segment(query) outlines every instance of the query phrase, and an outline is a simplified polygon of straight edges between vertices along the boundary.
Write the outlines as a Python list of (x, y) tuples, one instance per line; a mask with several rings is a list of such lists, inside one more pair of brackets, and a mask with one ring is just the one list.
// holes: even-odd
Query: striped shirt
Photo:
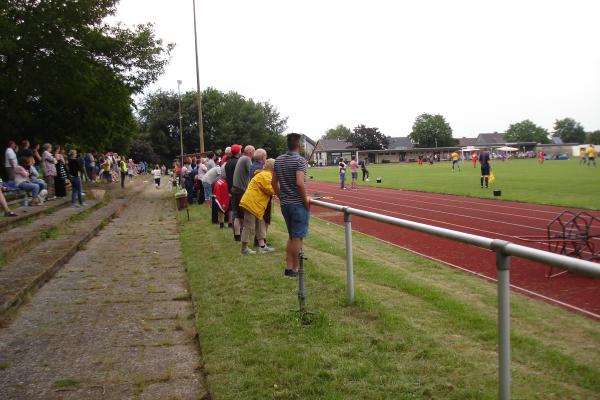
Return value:
[(298, 171), (302, 171), (306, 178), (307, 162), (298, 152), (292, 152), (290, 151), (285, 154), (281, 155), (276, 159), (274, 168), (276, 173), (280, 189), (279, 196), (280, 202), (282, 205), (293, 204), (304, 204), (304, 200), (297, 191), (296, 172)]

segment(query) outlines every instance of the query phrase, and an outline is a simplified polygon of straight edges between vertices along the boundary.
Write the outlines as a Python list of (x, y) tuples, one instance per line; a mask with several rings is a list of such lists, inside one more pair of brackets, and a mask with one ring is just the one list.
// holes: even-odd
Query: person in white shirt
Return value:
[(339, 165), (339, 171), (340, 183), (340, 187), (342, 190), (346, 190), (345, 183), (345, 178), (347, 165), (342, 158), (341, 160), (340, 158)]
[(17, 156), (15, 150), (17, 146), (15, 142), (11, 140), (7, 143), (7, 147), (5, 153), (5, 168), (7, 172), (9, 180), (14, 180), (14, 168), (18, 165)]
[(161, 175), (161, 170), (158, 164), (157, 163), (154, 170), (152, 170), (152, 176), (153, 174), (156, 189), (159, 189), (160, 187)]

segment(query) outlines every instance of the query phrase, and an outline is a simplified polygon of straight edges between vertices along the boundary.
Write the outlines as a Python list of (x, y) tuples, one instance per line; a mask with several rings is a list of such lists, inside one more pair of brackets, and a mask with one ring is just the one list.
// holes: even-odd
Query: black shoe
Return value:
[(228, 228), (232, 228), (233, 226), (233, 224), (232, 223), (228, 223)]
[(241, 235), (234, 235), (234, 240), (238, 242), (242, 241), (241, 240)]
[(224, 229), (224, 224), (222, 223), (220, 223), (220, 229)]
[(294, 270), (286, 269), (284, 271), (284, 276), (289, 278), (293, 278), (297, 277), (298, 273), (293, 271)]

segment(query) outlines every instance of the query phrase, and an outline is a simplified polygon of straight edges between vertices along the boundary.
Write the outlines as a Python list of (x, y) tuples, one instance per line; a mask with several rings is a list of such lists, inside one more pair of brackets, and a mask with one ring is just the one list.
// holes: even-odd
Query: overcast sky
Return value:
[[(201, 89), (211, 86), (223, 91), (234, 90), (249, 98), (273, 103), (288, 120), (288, 131), (302, 132), (316, 139), (326, 130), (341, 123), (351, 128), (359, 124), (378, 127), (385, 135), (404, 136), (410, 133), (415, 117), (422, 113), (443, 114), (452, 127), (455, 137), (474, 137), (481, 132), (505, 131), (509, 124), (528, 118), (550, 131), (556, 118), (573, 117), (589, 131), (600, 128), (600, 0), (543, 1), (521, 0), (488, 1), (484, 0), (357, 1), (349, 0), (197, 0)], [(192, 0), (151, 1), (145, 0), (121, 0), (116, 18), (128, 25), (144, 22), (153, 22), (160, 37), (177, 45), (165, 74), (150, 89), (177, 90), (177, 79), (183, 80), (183, 90), (196, 90)]]

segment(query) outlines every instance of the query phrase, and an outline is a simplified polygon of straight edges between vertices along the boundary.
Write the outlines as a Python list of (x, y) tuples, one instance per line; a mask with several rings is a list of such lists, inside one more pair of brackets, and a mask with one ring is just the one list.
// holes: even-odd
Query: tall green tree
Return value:
[(550, 143), (548, 136), (550, 132), (527, 119), (517, 123), (511, 124), (505, 133), (505, 140), (508, 142), (527, 142), (546, 143)]
[(452, 129), (443, 116), (438, 114), (434, 115), (425, 113), (418, 116), (413, 124), (412, 131), (409, 135), (409, 138), (415, 143), (415, 147), (427, 148), (453, 146), (457, 144), (458, 141), (452, 137)]
[[(245, 145), (249, 144), (266, 149), (270, 158), (279, 155), (286, 150), (285, 137), (282, 135), (287, 126), (287, 118), (282, 118), (276, 107), (267, 102), (256, 102), (235, 92), (225, 93), (213, 88), (207, 88), (202, 95), (203, 122), (205, 137), (205, 149), (210, 150), (222, 149), (234, 143)], [(170, 91), (157, 91), (144, 96), (138, 107), (139, 121), (141, 133), (140, 139), (152, 144), (153, 151), (165, 161), (172, 160), (180, 153), (178, 107), (178, 94)], [(189, 91), (181, 94), (182, 112), (182, 125), (184, 153), (194, 153), (199, 151), (199, 137), (197, 119), (197, 100), (195, 91)]]
[(4, 0), (0, 4), (0, 123), (2, 140), (23, 138), (69, 144), (82, 148), (125, 150), (137, 129), (132, 110), (132, 96), (139, 93), (162, 74), (173, 45), (165, 44), (156, 37), (151, 23), (128, 28), (121, 25), (108, 26), (104, 21), (106, 17), (114, 14), (118, 0), (83, 1), (79, 0), (40, 1)]
[(347, 127), (341, 124), (340, 124), (335, 127), (336, 128), (331, 128), (326, 131), (321, 138), (322, 139), (331, 139), (344, 140), (348, 140), (348, 139), (352, 133), (352, 131)]
[(389, 139), (375, 127), (367, 127), (364, 125), (359, 125), (353, 129), (352, 133), (347, 140), (360, 150), (377, 150), (386, 149), (389, 144)]
[(590, 132), (587, 134), (585, 142), (588, 143), (596, 145), (600, 145), (600, 130), (595, 130), (597, 131)]
[(560, 137), (563, 143), (584, 143), (586, 136), (585, 130), (582, 125), (578, 122), (571, 118), (564, 118), (555, 120), (553, 136)]

